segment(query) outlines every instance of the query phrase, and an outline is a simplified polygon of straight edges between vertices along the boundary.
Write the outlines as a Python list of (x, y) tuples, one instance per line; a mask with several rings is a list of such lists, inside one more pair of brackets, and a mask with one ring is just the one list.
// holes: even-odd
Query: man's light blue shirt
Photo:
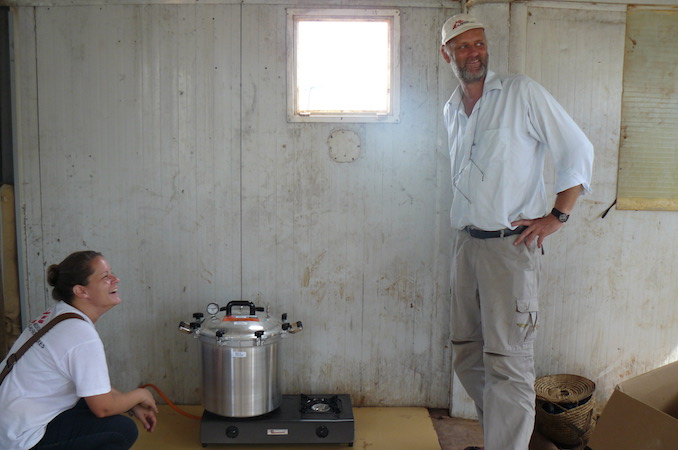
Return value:
[(511, 222), (520, 219), (533, 219), (545, 216), (553, 206), (548, 204), (543, 175), (545, 157), (548, 152), (555, 168), (555, 193), (581, 184), (586, 192), (590, 192), (593, 158), (593, 146), (579, 127), (547, 90), (525, 75), (500, 76), (489, 70), (484, 85), (484, 91), (469, 117), (464, 111), (461, 87), (456, 89), (444, 107), (444, 119), (447, 126), (452, 170), (453, 198), (450, 215), (452, 226), (459, 229), (470, 226), (486, 230), (497, 230), (511, 227)]

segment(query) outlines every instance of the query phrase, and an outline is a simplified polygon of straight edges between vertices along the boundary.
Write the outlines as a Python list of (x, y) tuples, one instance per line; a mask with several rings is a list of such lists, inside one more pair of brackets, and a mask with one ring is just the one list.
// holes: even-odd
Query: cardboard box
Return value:
[(677, 361), (621, 383), (615, 388), (598, 421), (589, 440), (588, 447), (593, 450), (678, 450), (678, 363)]

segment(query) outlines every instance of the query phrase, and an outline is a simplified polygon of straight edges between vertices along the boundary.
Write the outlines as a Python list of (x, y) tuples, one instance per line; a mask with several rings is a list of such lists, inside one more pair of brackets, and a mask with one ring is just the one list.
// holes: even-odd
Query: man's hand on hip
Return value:
[(538, 248), (541, 248), (545, 238), (554, 233), (564, 226), (564, 223), (559, 221), (554, 215), (549, 213), (548, 215), (537, 219), (524, 219), (512, 222), (512, 227), (523, 226), (529, 227), (523, 231), (518, 237), (514, 243), (514, 245), (519, 245), (524, 242), (528, 247), (536, 238)]

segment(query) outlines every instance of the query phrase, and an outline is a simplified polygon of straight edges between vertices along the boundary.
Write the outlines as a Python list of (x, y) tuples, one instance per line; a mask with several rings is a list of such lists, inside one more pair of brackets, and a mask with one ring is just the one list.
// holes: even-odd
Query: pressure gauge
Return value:
[(207, 313), (213, 316), (217, 314), (218, 314), (219, 310), (220, 309), (218, 304), (213, 302), (207, 305)]

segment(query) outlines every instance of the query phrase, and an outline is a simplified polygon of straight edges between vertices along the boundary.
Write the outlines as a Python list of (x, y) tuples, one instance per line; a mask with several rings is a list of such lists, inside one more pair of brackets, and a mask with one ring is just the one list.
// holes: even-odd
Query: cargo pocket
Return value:
[(522, 348), (531, 348), (535, 339), (538, 320), (538, 298), (523, 298), (517, 300), (517, 327), (520, 331), (519, 345), (522, 341)]
[(518, 275), (522, 279), (514, 284), (514, 297), (516, 305), (513, 339), (510, 345), (517, 350), (532, 348), (536, 334), (536, 330), (538, 323), (538, 298), (537, 294), (538, 286), (537, 280), (538, 272), (529, 270)]

